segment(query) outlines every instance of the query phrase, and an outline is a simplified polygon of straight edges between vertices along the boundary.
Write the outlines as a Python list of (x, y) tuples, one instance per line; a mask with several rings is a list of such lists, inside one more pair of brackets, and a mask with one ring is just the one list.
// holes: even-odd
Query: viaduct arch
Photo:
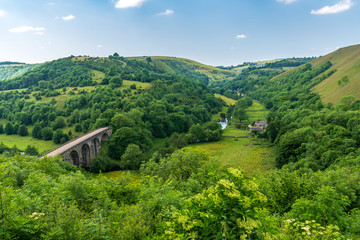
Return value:
[(78, 166), (84, 165), (85, 166), (89, 166), (92, 160), (101, 149), (101, 144), (108, 141), (112, 133), (112, 130), (109, 126), (104, 128), (100, 128), (74, 139), (71, 141), (66, 143), (46, 154), (47, 158), (48, 157), (59, 155), (65, 160), (70, 162), (72, 164)]

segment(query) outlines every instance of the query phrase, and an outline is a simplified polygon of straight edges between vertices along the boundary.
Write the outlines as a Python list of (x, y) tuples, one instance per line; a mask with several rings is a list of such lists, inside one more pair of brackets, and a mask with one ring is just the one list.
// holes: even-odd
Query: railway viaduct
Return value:
[(58, 155), (62, 156), (64, 160), (68, 161), (72, 164), (78, 166), (82, 165), (86, 166), (90, 165), (91, 161), (100, 150), (102, 143), (108, 141), (112, 133), (112, 129), (108, 127), (100, 128), (88, 133), (62, 145), (48, 153), (44, 156), (50, 157)]

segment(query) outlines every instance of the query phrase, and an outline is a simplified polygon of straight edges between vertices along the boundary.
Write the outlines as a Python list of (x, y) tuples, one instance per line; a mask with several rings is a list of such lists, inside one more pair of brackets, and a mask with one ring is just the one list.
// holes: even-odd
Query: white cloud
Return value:
[(137, 7), (141, 7), (146, 0), (118, 0), (115, 6), (116, 8), (120, 8), (125, 9), (123, 8)]
[(4, 17), (6, 13), (4, 12), (6, 11), (0, 10), (0, 17)]
[(102, 48), (104, 46), (100, 45), (97, 45), (97, 48)]
[(168, 10), (163, 11), (165, 12), (158, 13), (158, 15), (170, 15), (174, 14), (174, 10), (166, 9)]
[(62, 20), (67, 21), (75, 19), (75, 16), (74, 16), (70, 14), (70, 15), (62, 17)]
[(313, 10), (312, 9), (311, 14), (318, 15), (334, 14), (346, 11), (350, 9), (354, 4), (353, 4), (352, 0), (343, 0), (332, 6), (326, 6), (318, 10)]
[(24, 26), (21, 26), (19, 27), (14, 28), (8, 30), (11, 32), (14, 33), (34, 32), (41, 32), (45, 31), (45, 28), (41, 27)]
[(52, 2), (50, 2), (46, 5), (50, 6), (54, 6), (56, 4)]
[(243, 34), (239, 34), (241, 35), (238, 35), (234, 38), (239, 39), (243, 39), (247, 38), (247, 36)]
[(298, 0), (277, 0), (277, 2), (286, 3), (284, 4), (289, 4), (294, 2)]

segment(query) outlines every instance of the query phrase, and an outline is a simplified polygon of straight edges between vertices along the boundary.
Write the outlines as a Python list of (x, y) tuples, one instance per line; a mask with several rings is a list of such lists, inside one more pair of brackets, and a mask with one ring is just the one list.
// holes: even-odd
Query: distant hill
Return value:
[(0, 62), (0, 81), (6, 80), (10, 79), (15, 78), (22, 75), (27, 72), (30, 71), (36, 67), (40, 65), (38, 64), (28, 64), (17, 62), (11, 62), (7, 61), (5, 62)]
[(5, 90), (18, 89), (41, 85), (50, 85), (56, 89), (69, 86), (74, 87), (78, 86), (82, 87), (87, 86), (92, 86), (101, 83), (106, 84), (115, 76), (119, 77), (124, 80), (144, 82), (149, 82), (177, 77), (183, 77), (195, 81), (199, 81), (205, 84), (214, 81), (230, 80), (234, 79), (237, 75), (234, 71), (224, 70), (214, 67), (206, 65), (187, 59), (171, 57), (131, 57), (125, 58), (117, 55), (104, 58), (83, 56), (75, 57), (73, 56), (52, 61), (47, 62), (36, 68), (32, 65), (17, 64), (16, 66), (7, 64), (3, 69), (3, 80), (10, 79), (12, 80), (0, 82), (0, 90)]
[[(157, 67), (163, 71), (170, 73), (174, 73), (179, 74), (187, 72), (197, 72), (208, 76), (210, 81), (229, 80), (233, 79), (238, 75), (234, 71), (226, 70), (211, 66), (200, 63), (189, 59), (172, 57), (154, 56), (156, 57), (151, 57), (152, 63)], [(146, 61), (146, 57), (135, 57), (130, 59), (135, 59), (141, 61)]]
[(310, 63), (315, 66), (318, 66), (325, 63), (325, 62), (330, 61), (333, 65), (328, 71), (336, 70), (336, 72), (316, 86), (315, 89), (320, 95), (324, 103), (332, 103), (337, 104), (341, 97), (348, 95), (353, 95), (356, 99), (360, 99), (360, 44), (338, 49), (338, 50), (318, 59), (317, 59)]

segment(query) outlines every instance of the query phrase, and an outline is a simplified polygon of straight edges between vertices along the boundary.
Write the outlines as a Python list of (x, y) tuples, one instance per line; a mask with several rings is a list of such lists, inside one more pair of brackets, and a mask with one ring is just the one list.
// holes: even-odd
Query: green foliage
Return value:
[(39, 154), (39, 153), (36, 147), (28, 145), (26, 149), (25, 148), (24, 153), (30, 156), (38, 156)]
[(260, 185), (260, 191), (267, 197), (268, 201), (268, 209), (275, 213), (282, 214), (288, 212), (296, 201), (298, 199), (314, 194), (315, 177), (311, 174), (307, 173), (293, 172), (288, 171), (290, 170), (278, 170), (265, 175)]
[(7, 123), (5, 126), (4, 132), (8, 135), (14, 134), (13, 133), (14, 129), (13, 131), (13, 125), (11, 123)]
[(53, 135), (53, 138), (52, 138), (55, 143), (58, 144), (62, 144), (68, 141), (69, 140), (69, 136), (65, 133), (63, 133), (63, 131), (59, 129), (58, 130), (57, 129)]
[(126, 148), (125, 153), (121, 156), (120, 167), (123, 169), (133, 169), (131, 170), (139, 169), (140, 165), (142, 161), (142, 156), (141, 158), (142, 152), (138, 145), (134, 144), (129, 144)]
[(53, 127), (52, 127), (54, 131), (58, 129), (66, 127), (65, 119), (62, 117), (57, 117), (54, 122)]
[(40, 131), (42, 139), (45, 140), (52, 140), (53, 136), (53, 132), (51, 128), (50, 127), (46, 127), (44, 128)]
[(346, 238), (340, 235), (339, 229), (336, 225), (332, 225), (322, 226), (314, 220), (301, 221), (294, 219), (287, 219), (284, 223), (283, 230), (285, 234), (284, 239), (306, 239), (310, 240), (314, 239), (325, 240), (339, 240)]
[[(266, 202), (266, 198), (258, 191), (258, 186), (252, 181), (244, 176), (240, 170), (234, 169), (229, 169), (225, 172), (225, 176), (220, 179), (212, 186), (206, 189), (201, 193), (189, 198), (182, 209), (173, 213), (169, 221), (166, 222), (163, 237), (169, 239), (186, 239), (190, 238), (205, 239), (260, 239), (267, 235), (271, 235), (274, 230), (272, 225), (267, 223), (264, 217), (266, 213), (261, 207), (262, 203)], [(260, 215), (263, 218), (259, 219)]]
[(145, 163), (141, 167), (141, 171), (142, 175), (146, 175), (157, 176), (164, 180), (185, 181), (189, 179), (193, 174), (197, 174), (204, 165), (205, 163), (209, 161), (209, 157), (206, 153), (202, 151), (189, 148), (184, 148), (174, 152), (170, 157), (163, 158), (157, 163), (154, 158)]
[(323, 187), (316, 191), (313, 199), (309, 199), (303, 198), (296, 201), (292, 208), (290, 212), (290, 216), (299, 218), (302, 220), (314, 220), (322, 224), (323, 228), (324, 227), (331, 224), (339, 226), (343, 228), (345, 227), (345, 220), (346, 215), (344, 211), (350, 203), (348, 197), (337, 193), (335, 189), (330, 187)]
[(28, 134), (28, 130), (26, 126), (24, 125), (20, 125), (18, 133), (20, 136), (27, 136)]

